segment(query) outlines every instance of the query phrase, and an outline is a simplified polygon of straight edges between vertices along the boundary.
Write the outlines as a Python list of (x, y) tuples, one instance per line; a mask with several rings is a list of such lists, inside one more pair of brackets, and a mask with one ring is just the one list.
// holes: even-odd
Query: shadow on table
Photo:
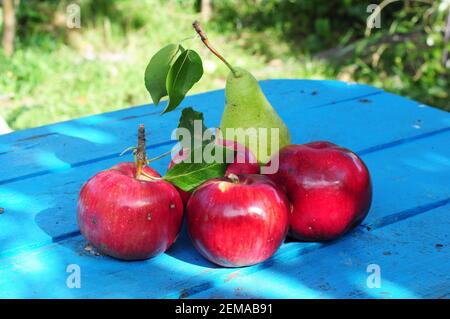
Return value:
[[(80, 235), (76, 220), (76, 213), (69, 218), (67, 214), (67, 210), (62, 207), (52, 207), (39, 212), (35, 217), (36, 224), (52, 238), (54, 242), (61, 242), (61, 241), (75, 236)], [(183, 221), (182, 228), (178, 237), (174, 244), (169, 249), (166, 254), (181, 261), (199, 266), (211, 268), (216, 268), (219, 267), (204, 259), (195, 249), (188, 234), (185, 221)], [(73, 199), (75, 203), (76, 201), (77, 194)], [(67, 229), (74, 229), (68, 233)], [(72, 207), (72, 209), (76, 209), (76, 207)]]
[[(349, 234), (340, 240), (316, 249), (301, 243), (289, 242), (282, 246), (293, 250), (287, 259), (282, 248), (273, 258), (257, 266), (228, 270), (220, 273), (227, 273), (231, 276), (237, 271), (236, 277), (212, 280), (199, 278), (197, 282), (184, 290), (180, 290), (180, 297), (216, 297), (249, 298), (261, 296), (266, 298), (271, 297), (295, 298), (304, 297), (330, 298), (343, 296), (357, 298), (390, 298), (395, 295), (409, 298), (416, 297), (419, 292), (418, 284), (410, 274), (400, 274), (396, 269), (401, 266), (401, 262), (413, 262), (414, 258), (397, 248), (397, 240), (407, 240), (411, 237), (393, 239), (386, 244), (380, 245), (386, 239), (374, 233), (368, 233), (363, 236), (356, 231)], [(422, 147), (422, 153), (417, 153), (414, 148), (398, 157), (403, 166), (392, 164), (392, 171), (398, 167), (402, 167), (402, 172), (412, 172), (404, 176), (398, 175), (405, 180), (396, 184), (392, 182), (393, 174), (379, 174), (380, 185), (384, 185), (384, 189), (378, 188), (379, 193), (384, 192), (384, 196), (378, 195), (384, 206), (388, 205), (387, 199), (397, 200), (402, 194), (396, 185), (408, 184), (417, 190), (422, 190), (416, 199), (429, 195), (432, 190), (438, 196), (442, 195), (448, 185), (445, 178), (448, 172), (449, 163), (448, 150), (441, 150), (442, 146), (434, 146), (429, 149)], [(67, 186), (65, 190), (74, 192), (67, 197), (55, 201), (53, 207), (42, 210), (36, 216), (36, 223), (54, 239), (66, 229), (76, 229), (75, 218), (75, 203), (81, 180), (76, 182)], [(218, 267), (208, 262), (195, 251), (184, 226), (179, 238), (166, 255), (191, 265), (195, 265), (219, 273)], [(368, 275), (366, 268), (371, 263), (380, 264), (382, 271), (382, 279), (386, 286), (380, 290), (367, 288), (366, 283)], [(170, 266), (158, 265), (158, 269), (163, 273), (171, 271)], [(372, 211), (368, 216), (381, 216), (387, 212)], [(439, 190), (433, 189), (426, 192), (432, 183), (443, 187)], [(175, 276), (182, 282), (184, 277), (190, 274), (180, 273)], [(79, 253), (80, 247), (69, 245), (67, 247)], [(400, 257), (398, 266), (392, 259)], [(422, 176), (423, 181), (412, 177), (418, 175)], [(251, 281), (245, 281), (248, 275), (252, 276)], [(396, 196), (386, 196), (389, 191)], [(392, 187), (385, 187), (388, 181)], [(54, 224), (59, 221), (59, 226)]]
[(173, 246), (165, 253), (181, 261), (196, 265), (213, 269), (220, 267), (210, 262), (200, 255), (193, 245), (187, 229), (186, 218), (184, 218), (182, 227), (179, 236)]

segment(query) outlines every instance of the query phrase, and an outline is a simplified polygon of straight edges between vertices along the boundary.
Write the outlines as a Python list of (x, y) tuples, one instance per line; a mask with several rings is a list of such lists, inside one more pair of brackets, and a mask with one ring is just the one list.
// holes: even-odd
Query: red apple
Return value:
[(237, 151), (233, 162), (228, 165), (224, 176), (227, 176), (231, 174), (239, 175), (240, 174), (260, 174), (260, 169), (259, 165), (255, 156), (248, 148), (241, 144), (236, 141), (228, 140), (223, 140), (219, 139), (217, 144), (226, 148), (231, 149)]
[(187, 206), (187, 221), (189, 233), (195, 247), (205, 258), (212, 262), (225, 267), (237, 267), (251, 265), (264, 261), (272, 256), (285, 238), (289, 224), (289, 213), (290, 207), (286, 197), (269, 178), (261, 175), (231, 175), (227, 177), (209, 180), (199, 187), (192, 195)]
[(101, 252), (119, 259), (132, 260), (146, 259), (166, 251), (176, 239), (181, 225), (183, 213), (183, 206), (180, 196), (175, 188), (168, 182), (157, 179), (151, 179), (145, 175), (152, 177), (161, 177), (158, 173), (147, 166), (143, 167), (143, 175), (136, 179), (136, 163), (121, 163), (97, 174), (88, 180), (81, 190), (78, 202), (78, 224), (84, 237), (90, 242)]
[[(172, 160), (169, 163), (167, 170), (169, 170), (177, 163), (187, 158), (189, 150), (185, 148), (181, 150), (173, 156)], [(186, 206), (188, 202), (191, 195), (191, 193), (183, 190), (175, 186), (175, 187), (179, 194), (182, 200), (184, 206)]]
[[(235, 141), (222, 140), (218, 140), (218, 144), (230, 149), (236, 150), (236, 154), (233, 162), (228, 165), (224, 176), (228, 176), (230, 174), (257, 174), (260, 172), (260, 168), (255, 156), (253, 154), (249, 149)], [(185, 159), (189, 156), (189, 149), (185, 148), (176, 153), (170, 162), (168, 166), (168, 170), (174, 166), (176, 162), (179, 162)], [(176, 187), (183, 201), (184, 205), (186, 205), (191, 195), (192, 194)]]
[(372, 189), (370, 176), (367, 167), (357, 155), (349, 150), (328, 142), (321, 141), (300, 145), (288, 145), (273, 156), (279, 156), (279, 167), (278, 172), (270, 176), (274, 181), (283, 186), (293, 207), (290, 223), (290, 233), (294, 238), (304, 241), (327, 241), (335, 239), (362, 222), (370, 208), (372, 196)]

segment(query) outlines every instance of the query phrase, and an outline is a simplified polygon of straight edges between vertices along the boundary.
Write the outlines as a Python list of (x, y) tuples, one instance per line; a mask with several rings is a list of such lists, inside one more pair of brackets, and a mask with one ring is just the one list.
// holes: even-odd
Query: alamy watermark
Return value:
[[(276, 155), (280, 144), (279, 137), (279, 128), (227, 128), (223, 130), (219, 130), (211, 128), (203, 132), (203, 122), (200, 120), (194, 120), (194, 132), (192, 137), (190, 131), (185, 128), (178, 128), (173, 131), (171, 136), (172, 140), (181, 140), (180, 144), (175, 147), (171, 157), (175, 164), (180, 162), (191, 163), (223, 163), (256, 163), (256, 158), (266, 165), (261, 167), (261, 174), (272, 174), (277, 172), (279, 167), (279, 161)], [(215, 149), (215, 143), (210, 143), (205, 147), (201, 147), (205, 141), (211, 141), (214, 134), (215, 131), (215, 141), (236, 141), (236, 155), (232, 152), (223, 153), (225, 149)], [(179, 157), (175, 151), (180, 148), (184, 150), (190, 150), (192, 147), (192, 155), (185, 157)], [(224, 146), (229, 149), (229, 145), (226, 146), (219, 143), (217, 145)], [(247, 156), (249, 151), (255, 156)]]
[(368, 29), (379, 28), (381, 28), (381, 9), (380, 5), (376, 4), (369, 4), (366, 9), (366, 13), (371, 13), (368, 18), (367, 17), (366, 24)]
[(69, 273), (69, 274), (66, 280), (66, 286), (70, 289), (77, 288), (81, 288), (81, 269), (79, 265), (75, 264), (69, 264), (66, 269), (66, 272)]
[(77, 29), (81, 28), (81, 10), (79, 5), (74, 3), (72, 3), (66, 7), (66, 24), (67, 28), (72, 29)]
[(381, 267), (377, 264), (369, 264), (366, 269), (366, 272), (371, 274), (367, 277), (366, 283), (367, 287), (372, 289), (375, 288), (381, 288)]

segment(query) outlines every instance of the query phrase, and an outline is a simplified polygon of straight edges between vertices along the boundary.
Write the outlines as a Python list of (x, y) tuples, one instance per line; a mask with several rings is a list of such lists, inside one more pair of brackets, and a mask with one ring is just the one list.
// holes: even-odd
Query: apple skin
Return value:
[[(179, 162), (187, 158), (189, 149), (186, 149), (186, 148), (181, 150), (173, 156), (172, 160), (169, 163), (167, 170), (168, 171), (174, 166), (176, 162)], [(191, 193), (183, 190), (179, 188), (176, 186), (174, 186), (178, 192), (182, 200), (184, 206), (186, 206), (188, 202), (191, 195)]]
[(236, 154), (233, 162), (228, 165), (224, 175), (225, 177), (231, 174), (239, 175), (240, 174), (260, 174), (260, 167), (255, 156), (248, 148), (241, 144), (236, 141), (219, 139), (218, 144), (229, 149), (232, 149), (236, 151)]
[(187, 219), (188, 231), (195, 247), (205, 258), (214, 263), (226, 267), (238, 267), (251, 265), (259, 263), (271, 257), (282, 243), (288, 231), (290, 206), (286, 196), (269, 178), (261, 175), (244, 175), (237, 176), (238, 181), (226, 177), (207, 181), (198, 188), (192, 195), (187, 206)]
[(301, 145), (289, 145), (279, 151), (279, 169), (277, 173), (269, 175), (278, 185), (284, 188), (293, 207), (290, 224), (290, 236), (302, 241), (329, 241), (337, 238), (361, 223), (368, 213), (371, 205), (372, 195), (372, 188), (370, 175), (366, 166), (358, 156), (349, 150), (325, 141), (320, 141)]
[[(230, 149), (233, 149), (237, 151), (233, 162), (228, 165), (226, 170), (224, 176), (228, 176), (230, 174), (259, 174), (260, 170), (259, 164), (257, 162), (256, 158), (250, 150), (246, 147), (239, 143), (235, 141), (223, 140), (218, 140), (218, 144)], [(185, 149), (187, 148), (181, 150), (173, 157), (168, 166), (169, 171), (175, 164), (175, 162), (179, 162), (186, 158), (189, 154), (189, 149)], [(183, 190), (176, 187), (182, 199), (184, 205), (186, 206), (192, 193)]]
[[(120, 163), (91, 177), (82, 187), (78, 201), (77, 214), (78, 225), (85, 239), (93, 244), (100, 252), (119, 259), (130, 260), (141, 260), (155, 256), (167, 250), (177, 238), (183, 217), (183, 206), (181, 198), (174, 186), (164, 180), (153, 180), (143, 177), (135, 179), (136, 167), (135, 163)], [(158, 173), (146, 165), (142, 171), (153, 177), (161, 177)]]

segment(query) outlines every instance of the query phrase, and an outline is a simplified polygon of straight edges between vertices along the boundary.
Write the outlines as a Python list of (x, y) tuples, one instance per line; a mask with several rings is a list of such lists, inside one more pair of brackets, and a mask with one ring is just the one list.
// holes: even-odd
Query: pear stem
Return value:
[(138, 128), (138, 143), (136, 151), (136, 174), (134, 178), (139, 179), (142, 173), (143, 168), (147, 163), (146, 146), (145, 133), (145, 129), (143, 124), (140, 124)]
[(207, 37), (206, 34), (198, 21), (194, 21), (193, 23), (193, 27), (206, 47), (223, 62), (228, 67), (235, 77), (240, 77), (241, 75), (237, 70), (232, 67), (230, 63), (214, 48), (213, 48), (209, 42)]

